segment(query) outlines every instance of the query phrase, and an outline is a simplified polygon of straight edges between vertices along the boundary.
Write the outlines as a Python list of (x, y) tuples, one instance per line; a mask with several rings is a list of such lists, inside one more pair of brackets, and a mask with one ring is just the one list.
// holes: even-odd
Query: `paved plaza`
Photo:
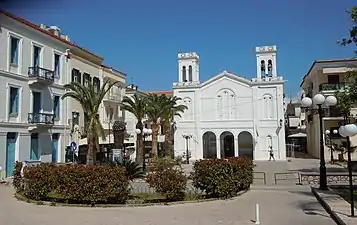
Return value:
[(310, 192), (310, 188), (306, 186), (298, 186), (283, 190), (252, 190), (243, 195), (232, 200), (223, 200), (200, 203), (191, 203), (178, 205), (125, 208), (87, 208), (65, 207), (54, 207), (34, 204), (18, 201), (12, 196), (13, 192), (12, 188), (0, 184), (0, 224), (13, 225), (61, 225), (122, 225), (145, 225), (149, 224), (154, 225), (201, 225), (234, 224), (238, 225), (253, 224), (255, 203), (260, 204), (261, 220), (261, 225), (284, 225), (288, 224), (301, 225), (333, 225), (334, 223), (324, 210), (317, 202)]

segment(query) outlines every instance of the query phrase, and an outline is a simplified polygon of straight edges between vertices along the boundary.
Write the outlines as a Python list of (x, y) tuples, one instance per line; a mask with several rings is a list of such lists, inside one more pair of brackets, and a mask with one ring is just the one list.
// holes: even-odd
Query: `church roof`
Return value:
[(251, 86), (252, 82), (249, 80), (245, 78), (244, 78), (232, 73), (225, 70), (226, 71), (224, 71), (220, 73), (215, 76), (212, 77), (206, 81), (201, 84), (201, 87), (205, 86), (224, 77), (227, 77), (239, 82), (243, 84), (246, 84), (247, 86)]

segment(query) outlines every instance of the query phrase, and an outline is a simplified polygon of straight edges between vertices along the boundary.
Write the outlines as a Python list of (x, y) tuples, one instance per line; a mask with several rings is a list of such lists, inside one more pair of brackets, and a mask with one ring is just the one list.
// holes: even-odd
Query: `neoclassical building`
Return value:
[(257, 76), (249, 80), (230, 72), (224, 71), (203, 82), (199, 78), (199, 56), (195, 52), (178, 54), (178, 82), (173, 84), (174, 95), (183, 98), (181, 103), (189, 108), (179, 117), (175, 117), (175, 123), (174, 146), (176, 155), (185, 155), (188, 148), (190, 160), (196, 160), (204, 158), (223, 158), (235, 156), (249, 156), (256, 160), (269, 160), (269, 150), (273, 149), (276, 160), (286, 160), (283, 97), (284, 82), (283, 78), (277, 75), (277, 69), (276, 56), (277, 50), (276, 46), (264, 46), (255, 48), (257, 61)]

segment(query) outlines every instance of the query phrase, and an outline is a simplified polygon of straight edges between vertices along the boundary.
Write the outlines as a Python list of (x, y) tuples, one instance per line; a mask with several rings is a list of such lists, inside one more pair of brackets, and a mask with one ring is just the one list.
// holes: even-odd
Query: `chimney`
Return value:
[(53, 33), (54, 35), (59, 36), (60, 36), (60, 28), (59, 28), (56, 26), (50, 26), (49, 31)]
[(46, 30), (47, 28), (46, 24), (40, 24), (40, 28)]

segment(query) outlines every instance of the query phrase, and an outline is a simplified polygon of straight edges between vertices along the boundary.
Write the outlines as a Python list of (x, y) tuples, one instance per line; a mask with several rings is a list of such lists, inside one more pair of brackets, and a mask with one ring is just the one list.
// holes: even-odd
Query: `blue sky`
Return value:
[(7, 10), (37, 24), (56, 25), (74, 41), (78, 44), (104, 57), (106, 63), (127, 73), (127, 83), (135, 82), (142, 90), (169, 90), (177, 79), (177, 52), (182, 51), (196, 51), (200, 56), (200, 80), (204, 81), (223, 70), (228, 70), (240, 76), (252, 78), (256, 76), (256, 59), (254, 53), (254, 46), (275, 44), (278, 48), (277, 70), (286, 80), (285, 93), (294, 97), (298, 91), (301, 80), (314, 60), (347, 57), (354, 57), (353, 47), (340, 47), (335, 42), (347, 34), (351, 23), (345, 11), (357, 2), (352, 0), (329, 1), (317, 0), (276, 0), (272, 1), (252, 0), (223, 0), (219, 1), (187, 0), (174, 1), (154, 0), (149, 1), (141, 0), (104, 0), (96, 1), (74, 0), (50, 0), (46, 1), (18, 0)]

